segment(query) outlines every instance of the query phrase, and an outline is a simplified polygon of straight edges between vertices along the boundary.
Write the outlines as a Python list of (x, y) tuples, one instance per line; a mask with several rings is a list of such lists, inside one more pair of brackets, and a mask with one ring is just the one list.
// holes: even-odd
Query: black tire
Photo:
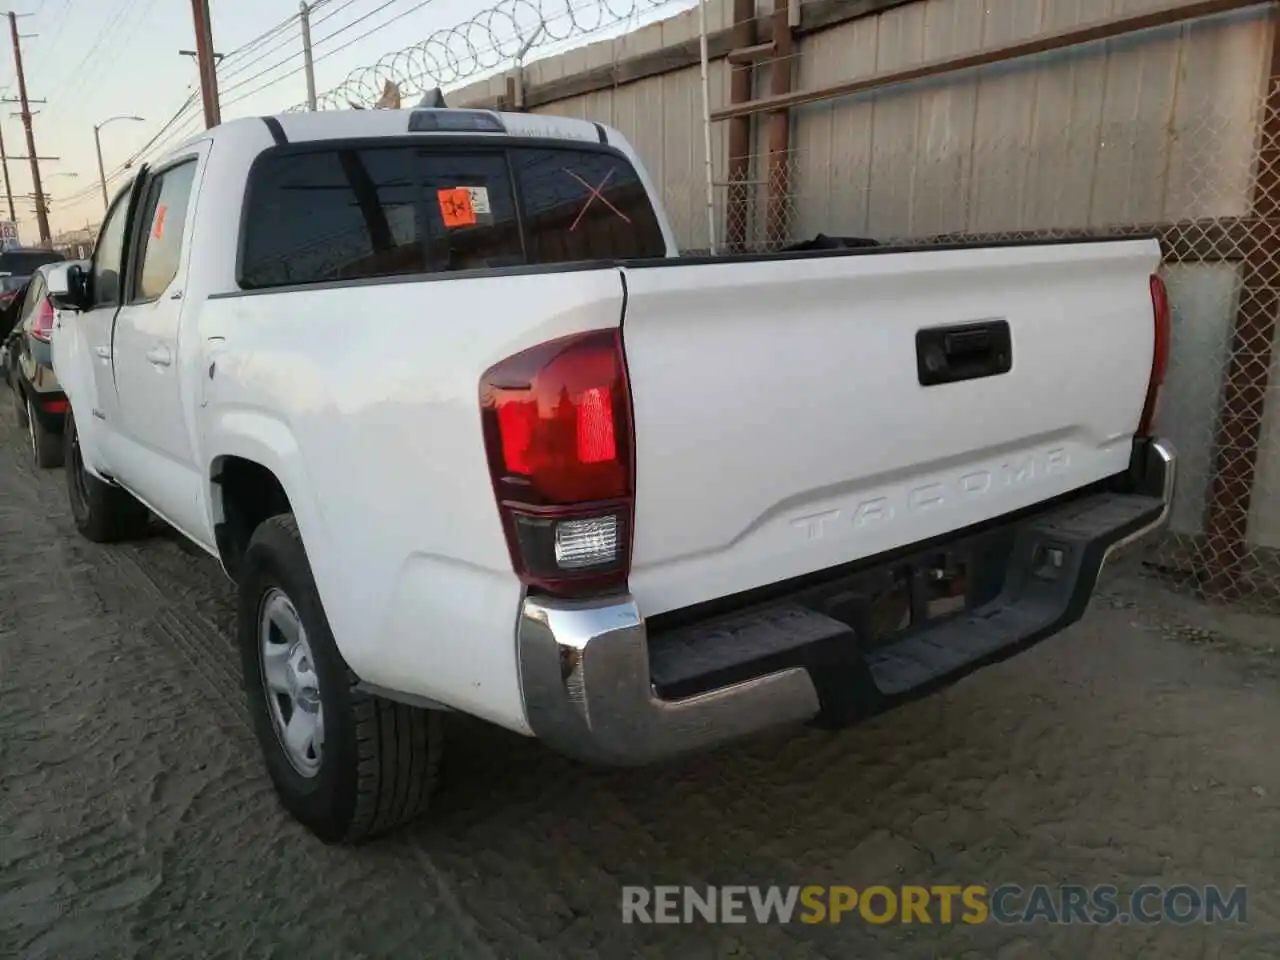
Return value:
[[(238, 636), (246, 698), (270, 777), (285, 809), (326, 843), (360, 843), (408, 822), (425, 812), (439, 775), (444, 733), (441, 714), (381, 699), (356, 689), (356, 679), (341, 656), (327, 622), (295, 520), (289, 514), (272, 517), (258, 526), (251, 538), (240, 570)], [(260, 622), (265, 603), (278, 592), (285, 594), (302, 624), (318, 684), (323, 716), (323, 744), (316, 771), (308, 777), (295, 768), (278, 737), (268, 696), (260, 647)]]
[(18, 425), (24, 430), (28, 428), (26, 402), (21, 390), (16, 386), (11, 384), (11, 389)]
[(58, 434), (47, 429), (32, 408), (32, 402), (28, 397), (26, 415), (28, 432), (30, 437), (34, 460), (38, 468), (49, 469), (61, 467), (64, 461), (64, 453), (63, 438)]
[(65, 471), (71, 508), (76, 527), (83, 536), (92, 541), (102, 543), (114, 542), (142, 536), (146, 532), (150, 511), (126, 491), (102, 480), (86, 470), (80, 448), (78, 433), (73, 414), (68, 411), (63, 432)]

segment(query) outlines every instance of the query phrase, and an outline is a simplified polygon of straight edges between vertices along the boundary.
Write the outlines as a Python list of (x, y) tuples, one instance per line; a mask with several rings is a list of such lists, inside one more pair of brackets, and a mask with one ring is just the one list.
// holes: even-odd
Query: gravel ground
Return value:
[[(669, 957), (1239, 957), (1280, 955), (1280, 661), (1277, 623), (1199, 605), (1132, 576), (1113, 576), (1083, 623), (1021, 657), (976, 675), (942, 694), (839, 735), (791, 729), (658, 769), (602, 773), (568, 762), (524, 739), (462, 719), (451, 724), (446, 778), (430, 822), (358, 850), (325, 847), (288, 820), (273, 800), (245, 716), (231, 643), (232, 591), (214, 562), (162, 532), (144, 542), (101, 549), (76, 537), (66, 507), (62, 472), (34, 473), (6, 402), (0, 405), (0, 956), (41, 957)], [(622, 884), (1114, 883), (1125, 890), (1146, 881), (1249, 886), (1248, 923), (1188, 926), (821, 926), (623, 926), (619, 909)]]

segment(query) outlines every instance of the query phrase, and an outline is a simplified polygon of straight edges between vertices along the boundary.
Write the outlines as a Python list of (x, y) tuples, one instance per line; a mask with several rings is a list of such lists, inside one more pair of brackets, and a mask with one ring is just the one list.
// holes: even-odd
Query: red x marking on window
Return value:
[(590, 193), (583, 207), (569, 229), (573, 232), (594, 200), (598, 199), (624, 221), (631, 224), (630, 219), (608, 200), (601, 192), (616, 170), (614, 166), (604, 177), (596, 187), (592, 187), (586, 180), (573, 171), (564, 167), (564, 171), (584, 186)]

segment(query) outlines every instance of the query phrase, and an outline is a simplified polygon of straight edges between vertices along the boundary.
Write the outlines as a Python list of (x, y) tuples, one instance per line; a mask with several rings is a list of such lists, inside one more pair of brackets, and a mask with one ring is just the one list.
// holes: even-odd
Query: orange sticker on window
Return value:
[(477, 217), (472, 202), (470, 192), (465, 188), (442, 188), (437, 191), (438, 200), (444, 225), (448, 227), (459, 227), (477, 224)]
[(154, 238), (158, 239), (162, 238), (167, 210), (167, 205), (159, 205), (156, 211), (153, 232)]

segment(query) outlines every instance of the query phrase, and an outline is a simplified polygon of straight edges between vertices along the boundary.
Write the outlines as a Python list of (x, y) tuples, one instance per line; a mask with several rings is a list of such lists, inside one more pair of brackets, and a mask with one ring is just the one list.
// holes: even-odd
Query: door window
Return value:
[(177, 275), (182, 248), (187, 212), (197, 164), (192, 160), (164, 170), (149, 181), (143, 202), (135, 261), (136, 278), (130, 302), (135, 303), (151, 301), (161, 296)]
[(46, 293), (46, 286), (42, 276), (36, 275), (31, 281), (24, 296), (19, 323), (24, 327), (35, 314)]
[(125, 189), (118, 196), (103, 225), (92, 260), (92, 300), (95, 307), (119, 304), (120, 276), (124, 247), (124, 236), (131, 190)]

